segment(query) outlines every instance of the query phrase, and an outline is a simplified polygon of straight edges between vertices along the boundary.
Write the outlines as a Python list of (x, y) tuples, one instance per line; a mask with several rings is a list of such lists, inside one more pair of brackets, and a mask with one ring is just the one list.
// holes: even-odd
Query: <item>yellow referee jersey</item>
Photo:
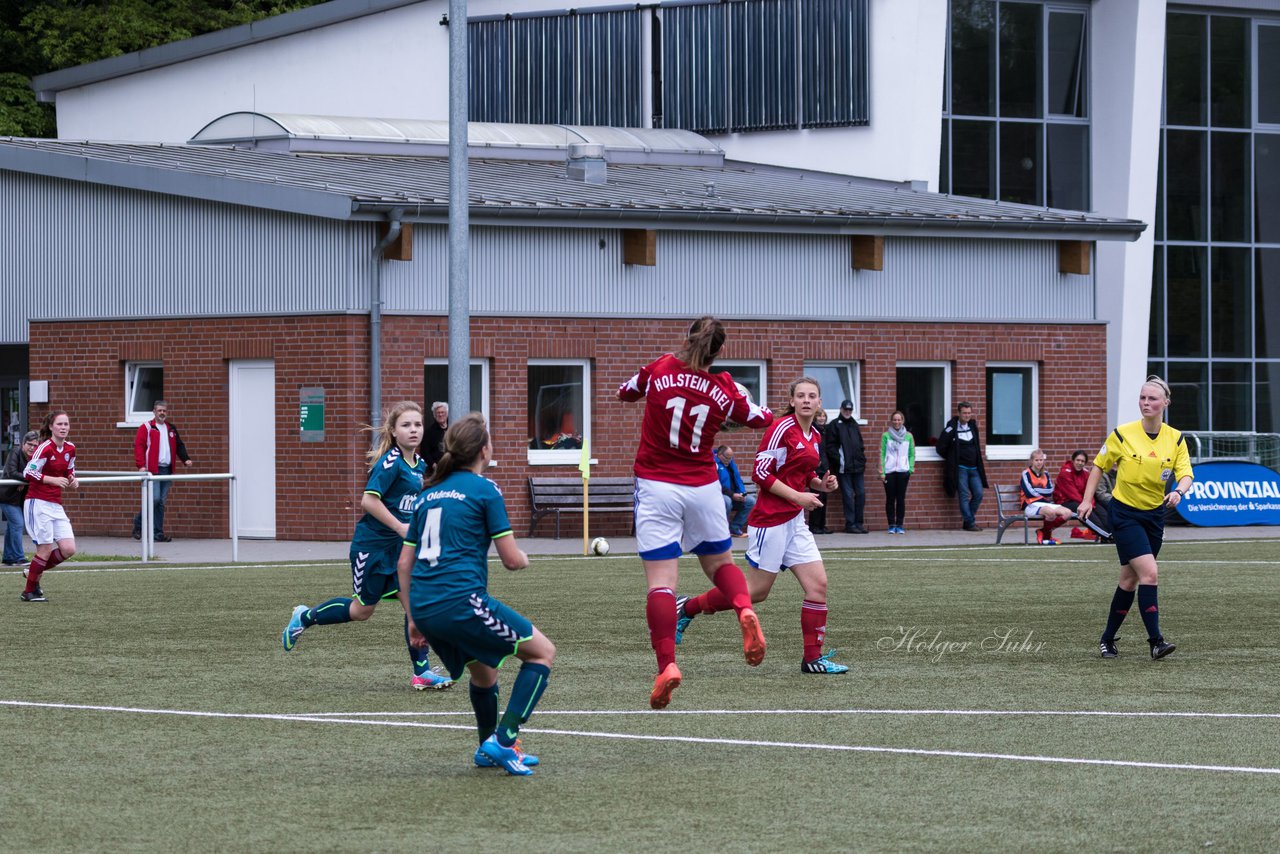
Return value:
[(1192, 473), (1187, 447), (1180, 431), (1164, 423), (1154, 440), (1148, 437), (1140, 420), (1118, 426), (1109, 436), (1094, 461), (1101, 471), (1106, 472), (1118, 467), (1113, 496), (1130, 507), (1143, 510), (1156, 509), (1163, 501), (1170, 478), (1175, 482)]

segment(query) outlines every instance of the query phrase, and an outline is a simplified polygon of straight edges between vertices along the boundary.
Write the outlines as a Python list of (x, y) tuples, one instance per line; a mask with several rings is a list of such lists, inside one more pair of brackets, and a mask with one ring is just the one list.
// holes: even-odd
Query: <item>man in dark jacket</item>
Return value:
[[(3, 511), (6, 527), (3, 554), (3, 566), (25, 565), (23, 534), (24, 526), (22, 508), (26, 490), (26, 485), (0, 487), (0, 507)], [(5, 461), (0, 479), (24, 481), (23, 471), (39, 443), (39, 434), (32, 431), (25, 434), (22, 444), (14, 447)]]
[(829, 471), (836, 474), (840, 485), (845, 523), (844, 533), (864, 534), (869, 533), (864, 525), (865, 490), (864, 479), (866, 460), (862, 434), (853, 413), (853, 402), (847, 399), (842, 402), (839, 415), (826, 426), (823, 437)]
[(948, 497), (957, 495), (964, 531), (982, 531), (976, 520), (976, 514), (983, 497), (983, 488), (989, 488), (984, 466), (978, 422), (973, 418), (971, 403), (961, 401), (957, 408), (958, 416), (948, 421), (937, 441), (936, 447), (938, 454), (945, 460), (944, 479), (944, 489)]
[[(168, 406), (165, 400), (156, 400), (153, 409), (153, 418), (139, 426), (134, 443), (135, 464), (141, 472), (149, 472), (154, 475), (166, 475), (173, 474), (177, 461), (188, 467), (193, 464), (175, 426), (168, 422)], [(154, 542), (167, 542), (171, 539), (164, 531), (164, 520), (167, 497), (173, 481), (163, 480), (152, 484)], [(142, 516), (140, 512), (133, 520), (133, 539), (141, 539)]]

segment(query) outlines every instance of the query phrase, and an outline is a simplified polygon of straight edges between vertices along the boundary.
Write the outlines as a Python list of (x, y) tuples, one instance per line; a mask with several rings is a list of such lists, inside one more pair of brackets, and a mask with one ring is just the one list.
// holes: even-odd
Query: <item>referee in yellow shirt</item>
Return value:
[[(1106, 626), (1098, 644), (1103, 659), (1118, 656), (1115, 636), (1136, 596), (1147, 633), (1152, 659), (1161, 659), (1176, 649), (1175, 645), (1165, 640), (1160, 632), (1157, 598), (1158, 568), (1156, 559), (1163, 541), (1164, 520), (1167, 509), (1176, 507), (1192, 485), (1192, 472), (1188, 451), (1181, 432), (1162, 422), (1171, 397), (1169, 386), (1159, 376), (1148, 376), (1139, 394), (1140, 420), (1121, 425), (1111, 433), (1096, 458), (1076, 514), (1086, 520), (1093, 510), (1095, 492), (1103, 472), (1116, 468), (1115, 490), (1108, 508), (1121, 567)], [(1170, 479), (1176, 479), (1176, 488), (1168, 490)]]

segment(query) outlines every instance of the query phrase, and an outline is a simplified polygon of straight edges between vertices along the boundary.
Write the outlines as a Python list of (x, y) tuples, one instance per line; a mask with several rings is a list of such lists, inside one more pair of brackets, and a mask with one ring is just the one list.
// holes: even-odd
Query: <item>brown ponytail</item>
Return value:
[(472, 412), (449, 427), (444, 434), (444, 453), (436, 463), (434, 470), (424, 485), (424, 489), (438, 484), (454, 472), (473, 466), (490, 440), (483, 415), (477, 412)]
[(695, 371), (703, 371), (710, 367), (719, 353), (725, 340), (725, 331), (722, 323), (713, 316), (706, 315), (694, 321), (690, 327), (685, 345), (676, 356)]

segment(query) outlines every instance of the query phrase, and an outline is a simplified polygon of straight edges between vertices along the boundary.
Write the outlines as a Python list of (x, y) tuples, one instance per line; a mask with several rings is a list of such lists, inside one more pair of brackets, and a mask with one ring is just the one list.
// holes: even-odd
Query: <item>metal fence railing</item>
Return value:
[[(229, 481), (229, 502), (230, 536), (232, 548), (232, 562), (238, 562), (238, 537), (236, 528), (237, 494), (237, 485), (235, 476), (229, 473), (156, 475), (140, 472), (79, 471), (76, 476), (80, 484), (140, 482), (140, 499), (142, 519), (142, 562), (147, 562), (154, 557), (153, 506), (153, 492), (154, 484), (161, 481)], [(0, 480), (0, 486), (21, 485), (20, 481)]]
[(1228, 460), (1254, 462), (1280, 472), (1280, 433), (1262, 433), (1215, 431), (1187, 431), (1183, 433), (1188, 443), (1188, 448), (1193, 464), (1218, 460)]

